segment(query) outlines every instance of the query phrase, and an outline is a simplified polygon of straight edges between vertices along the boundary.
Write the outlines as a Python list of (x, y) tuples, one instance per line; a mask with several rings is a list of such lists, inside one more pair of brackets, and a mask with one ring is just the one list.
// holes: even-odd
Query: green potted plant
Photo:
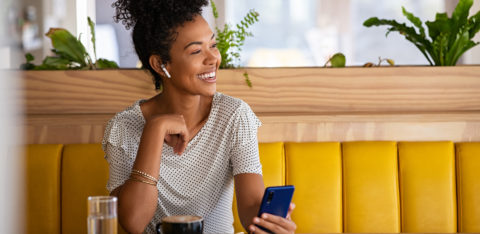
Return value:
[[(220, 30), (217, 26), (215, 27), (216, 35), (217, 47), (221, 55), (222, 59), (221, 63), (220, 68), (235, 68), (234, 62), (238, 62), (240, 58), (240, 52), (245, 41), (246, 37), (252, 37), (253, 35), (251, 32), (247, 31), (249, 27), (253, 25), (256, 22), (258, 22), (259, 13), (252, 9), (247, 14), (240, 23), (236, 24), (234, 28), (230, 24), (225, 24), (224, 28)], [(212, 0), (210, 1), (214, 18), (218, 20), (218, 12), (215, 4)], [(245, 78), (246, 83), (249, 87), (253, 87), (248, 75), (247, 71), (242, 74)]]
[(427, 59), (431, 66), (454, 66), (462, 54), (480, 43), (471, 40), (480, 29), (480, 11), (469, 18), (469, 11), (473, 4), (473, 0), (460, 0), (455, 9), (451, 17), (448, 17), (447, 13), (437, 13), (434, 21), (426, 21), (427, 31), (423, 26), (422, 21), (417, 17), (402, 7), (403, 15), (412, 23), (414, 27), (408, 26), (404, 23), (400, 23), (394, 20), (380, 19), (376, 17), (368, 18), (363, 25), (367, 27), (389, 25), (386, 35), (387, 37), (391, 31), (397, 31), (416, 46)]
[(88, 23), (92, 34), (91, 39), (93, 45), (94, 57), (92, 58), (78, 38), (75, 38), (68, 30), (61, 28), (51, 28), (45, 35), (51, 39), (53, 48), (52, 51), (54, 55), (45, 57), (41, 65), (36, 65), (31, 63), (35, 58), (29, 53), (25, 54), (26, 63), (21, 65), (21, 68), (25, 70), (55, 70), (78, 69), (99, 69), (118, 68), (118, 65), (113, 61), (101, 58), (97, 60), (96, 53), (96, 49), (95, 42), (96, 44), (94, 25), (93, 21), (88, 16)]

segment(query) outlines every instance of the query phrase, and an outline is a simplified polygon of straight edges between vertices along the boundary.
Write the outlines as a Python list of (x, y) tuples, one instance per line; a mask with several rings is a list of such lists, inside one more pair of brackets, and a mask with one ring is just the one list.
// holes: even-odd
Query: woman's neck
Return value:
[(170, 92), (166, 91), (158, 95), (154, 98), (155, 108), (154, 112), (158, 113), (167, 114), (180, 114), (184, 117), (188, 130), (196, 129), (198, 125), (203, 125), (209, 115), (210, 111), (212, 105), (213, 97), (209, 97), (198, 95), (193, 95), (185, 93), (174, 92)]

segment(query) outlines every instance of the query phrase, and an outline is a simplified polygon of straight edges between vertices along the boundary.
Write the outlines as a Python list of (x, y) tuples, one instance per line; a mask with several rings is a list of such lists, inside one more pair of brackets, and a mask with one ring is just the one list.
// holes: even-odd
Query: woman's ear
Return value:
[(168, 78), (172, 78), (171, 77), (165, 65), (163, 64), (161, 59), (160, 56), (156, 55), (151, 55), (149, 58), (149, 63), (150, 65), (158, 74), (162, 74)]

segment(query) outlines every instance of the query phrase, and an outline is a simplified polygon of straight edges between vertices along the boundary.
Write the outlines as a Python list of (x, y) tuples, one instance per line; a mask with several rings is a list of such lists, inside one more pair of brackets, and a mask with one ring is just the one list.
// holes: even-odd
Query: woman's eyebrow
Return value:
[[(184, 47), (184, 50), (188, 48), (189, 46), (197, 44), (200, 45), (203, 43), (199, 41), (193, 41), (195, 42), (191, 42)], [(214, 39), (215, 35), (214, 33), (211, 38), (210, 39), (210, 40)]]

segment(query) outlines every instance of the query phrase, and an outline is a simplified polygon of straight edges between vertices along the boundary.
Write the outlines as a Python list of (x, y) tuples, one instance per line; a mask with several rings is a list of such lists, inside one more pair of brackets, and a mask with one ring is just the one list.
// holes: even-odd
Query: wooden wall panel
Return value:
[(252, 106), (255, 113), (350, 113), (369, 112), (373, 113), (400, 112), (419, 112), (480, 111), (480, 66), (467, 66), (465, 67), (405, 67), (355, 68), (302, 68), (268, 69), (249, 69), (248, 73), (253, 83), (253, 89), (243, 86), (242, 70), (226, 70), (221, 73), (221, 78), (218, 84), (218, 90), (233, 96), (240, 97)]
[[(480, 66), (466, 66), (462, 67), (408, 67), (378, 68), (306, 68), (246, 69), (253, 84), (253, 89), (246, 86), (242, 75), (245, 69), (221, 70), (218, 75), (217, 88), (220, 92), (243, 99), (250, 104), (256, 113), (335, 113), (358, 112), (396, 112), (475, 111), (480, 110)], [(140, 98), (150, 97), (155, 94), (151, 80), (147, 73), (139, 70), (105, 70), (103, 71), (29, 71), (21, 73), (25, 80), (26, 110), (28, 114), (69, 113), (110, 113), (119, 111)]]
[(155, 95), (151, 79), (146, 72), (139, 70), (110, 70), (92, 71), (87, 70), (83, 71), (32, 71), (20, 72), (20, 76), (23, 80), (24, 102), (26, 114), (97, 114), (114, 113), (120, 111), (130, 105), (136, 100), (149, 97)]
[[(279, 117), (265, 117), (259, 116), (264, 125), (259, 129), (259, 141), (264, 142), (287, 141), (300, 142), (323, 141), (347, 141), (370, 140), (416, 141), (440, 141), (449, 140), (457, 142), (468, 141), (480, 141), (480, 114), (476, 114), (462, 115), (471, 120), (462, 120), (452, 116), (437, 116), (429, 114), (422, 115), (394, 115), (390, 116), (384, 115), (343, 116), (339, 117), (331, 116), (292, 116), (282, 117), (281, 121), (274, 120)], [(312, 118), (319, 118), (315, 121), (311, 121)]]
[[(342, 141), (365, 140), (433, 140), (480, 141), (480, 66), (463, 66), (461, 67), (424, 67), (350, 68), (335, 69), (329, 68), (269, 68), (221, 70), (218, 75), (217, 91), (240, 98), (249, 103), (264, 125), (259, 130), (259, 138), (260, 142), (285, 141)], [(23, 80), (22, 92), (25, 111), (25, 143), (97, 143), (101, 141), (105, 124), (115, 113), (124, 109), (140, 98), (146, 98), (156, 95), (150, 78), (146, 72), (138, 70), (107, 70), (103, 71), (44, 71), (12, 72)], [(248, 71), (253, 84), (253, 88), (246, 87), (242, 73)]]
[[(450, 140), (458, 142), (467, 141), (480, 141), (480, 114), (462, 115), (425, 115), (420, 116), (412, 115), (401, 115), (387, 116), (383, 115), (343, 116), (259, 116), (263, 126), (259, 128), (258, 139), (262, 142), (290, 141), (297, 142), (326, 141), (384, 140), (432, 141), (439, 140)], [(105, 124), (113, 115), (102, 115), (80, 116), (66, 115), (62, 116), (28, 116), (25, 125), (26, 143), (98, 143), (102, 140)], [(458, 119), (462, 116), (466, 119)]]

